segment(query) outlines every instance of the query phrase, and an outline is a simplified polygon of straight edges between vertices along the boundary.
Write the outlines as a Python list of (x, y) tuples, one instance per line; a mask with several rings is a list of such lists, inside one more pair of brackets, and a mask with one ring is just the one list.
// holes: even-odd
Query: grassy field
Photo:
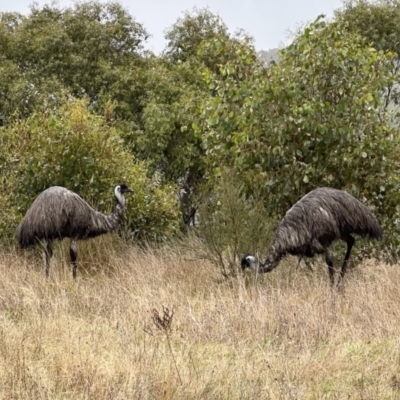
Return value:
[(400, 399), (400, 267), (366, 262), (349, 270), (343, 294), (330, 291), (325, 265), (320, 260), (313, 274), (305, 268), (296, 268), (293, 260), (286, 260), (272, 273), (257, 278), (250, 274), (226, 281), (211, 264), (198, 259), (188, 250), (171, 249), (142, 251), (114, 245), (106, 236), (83, 245), (80, 257), (80, 268), (77, 282), (73, 282), (62, 249), (58, 248), (52, 266), (50, 279), (46, 281), (42, 262), (34, 255), (13, 250), (0, 252), (0, 399)]

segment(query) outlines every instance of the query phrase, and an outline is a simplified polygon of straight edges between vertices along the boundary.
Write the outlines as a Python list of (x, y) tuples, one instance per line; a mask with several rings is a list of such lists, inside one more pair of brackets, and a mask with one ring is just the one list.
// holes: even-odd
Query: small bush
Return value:
[(218, 186), (212, 191), (208, 188), (203, 190), (200, 196), (199, 215), (199, 223), (195, 231), (203, 241), (207, 250), (202, 256), (210, 260), (220, 268), (222, 274), (227, 277), (236, 275), (242, 256), (249, 252), (256, 254), (268, 247), (276, 224), (267, 214), (262, 200), (254, 194), (250, 197), (246, 197), (243, 193), (243, 185), (232, 172), (225, 171), (219, 180)]
[(158, 179), (148, 179), (146, 163), (136, 162), (133, 157), (125, 148), (119, 132), (108, 119), (96, 116), (89, 112), (87, 101), (70, 99), (58, 111), (45, 111), (37, 112), (25, 120), (18, 121), (1, 131), (3, 152), (0, 158), (0, 175), (5, 195), (4, 201), (8, 207), (3, 208), (3, 214), (9, 213), (6, 217), (8, 230), (4, 225), (0, 227), (3, 238), (9, 235), (10, 228), (15, 227), (37, 195), (48, 187), (58, 185), (73, 190), (102, 212), (111, 212), (113, 200), (113, 190), (116, 184), (124, 181), (135, 190), (135, 197), (129, 197), (127, 211), (127, 219), (130, 230), (135, 232), (135, 237), (158, 239), (178, 229), (180, 220), (175, 190), (172, 186), (166, 186)]

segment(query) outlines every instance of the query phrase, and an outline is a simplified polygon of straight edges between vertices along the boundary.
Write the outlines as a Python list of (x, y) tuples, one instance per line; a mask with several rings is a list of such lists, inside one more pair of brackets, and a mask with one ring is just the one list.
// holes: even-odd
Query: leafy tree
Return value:
[(49, 76), (39, 76), (35, 70), (24, 71), (16, 61), (14, 57), (17, 39), (16, 31), (24, 19), (23, 15), (8, 13), (2, 13), (0, 16), (0, 73), (1, 77), (0, 86), (0, 125), (6, 124), (7, 120), (12, 114), (16, 113), (22, 118), (29, 115), (38, 107), (56, 107), (61, 103), (66, 91), (63, 85), (56, 78)]
[(228, 28), (219, 17), (211, 12), (207, 9), (200, 9), (194, 8), (193, 12), (185, 12), (183, 18), (179, 18), (177, 21), (166, 33), (167, 45), (163, 55), (173, 63), (184, 62), (195, 59), (209, 70), (215, 73), (219, 73), (220, 65), (227, 63), (234, 52), (237, 45), (245, 41), (248, 46), (252, 46), (252, 38), (241, 29), (233, 35), (229, 33)]
[[(179, 223), (179, 215), (175, 189), (172, 185), (162, 185), (156, 177), (148, 179), (146, 164), (135, 162), (132, 156), (125, 148), (123, 142), (117, 129), (105, 119), (88, 112), (88, 101), (69, 99), (61, 109), (36, 112), (26, 119), (17, 121), (0, 132), (3, 146), (0, 161), (0, 173), (4, 192), (10, 194), (7, 202), (14, 211), (13, 227), (20, 219), (34, 199), (39, 193), (50, 186), (57, 185), (64, 186), (78, 193), (103, 212), (110, 211), (113, 187), (119, 182), (125, 181), (135, 190), (135, 197), (131, 198), (127, 211), (127, 218), (130, 230), (135, 237), (144, 238), (159, 239), (175, 231)], [(106, 110), (106, 114), (113, 111)]]
[(358, 0), (345, 0), (341, 9), (335, 11), (335, 16), (338, 21), (345, 24), (347, 30), (357, 33), (366, 39), (368, 43), (373, 45), (378, 50), (395, 52), (399, 57), (400, 53), (400, 0), (380, 0), (376, 1)]
[(15, 61), (25, 70), (36, 69), (43, 76), (57, 76), (70, 91), (76, 96), (86, 95), (93, 101), (110, 86), (109, 76), (106, 72), (111, 68), (117, 68), (123, 65), (130, 65), (132, 69), (138, 62), (143, 43), (148, 36), (144, 28), (138, 23), (117, 3), (86, 2), (77, 4), (72, 8), (62, 9), (53, 5), (47, 5), (42, 8), (33, 5), (29, 16), (18, 25), (13, 56)]
[[(129, 15), (120, 4), (113, 2), (103, 4), (95, 1), (76, 4), (74, 7), (63, 9), (54, 4), (41, 7), (34, 4), (26, 17), (16, 13), (0, 13), (0, 69), (3, 73), (0, 88), (1, 105), (0, 112), (4, 119), (14, 111), (19, 112), (21, 117), (28, 115), (38, 106), (47, 105), (60, 97), (60, 93), (68, 92), (78, 98), (86, 96), (90, 99), (92, 107), (100, 113), (109, 99), (122, 103), (118, 110), (130, 111), (129, 117), (135, 118), (140, 107), (137, 99), (140, 92), (140, 73), (144, 60), (143, 44), (148, 36), (146, 30)], [(120, 117), (127, 118), (126, 113), (120, 113)]]
[(18, 66), (11, 61), (8, 60), (0, 62), (0, 72), (1, 76), (0, 85), (0, 126), (6, 125), (9, 119), (13, 114), (17, 114), (21, 118), (29, 117), (37, 108), (57, 108), (62, 104), (68, 91), (55, 78), (41, 78), (29, 73), (21, 75)]
[[(373, 2), (365, 0), (345, 0), (342, 8), (335, 12), (335, 17), (348, 31), (356, 33), (365, 39), (366, 43), (372, 45), (375, 49), (393, 53), (393, 75), (397, 74), (400, 70), (400, 0), (378, 0)], [(398, 107), (393, 107), (400, 102), (399, 80), (397, 79), (385, 88), (383, 107), (384, 111), (390, 110), (398, 122)]]
[[(164, 60), (153, 58), (150, 66), (143, 74), (143, 87), (142, 108), (137, 123), (130, 129), (124, 128), (124, 139), (127, 145), (138, 158), (148, 162), (150, 173), (159, 173), (164, 181), (179, 185), (187, 193), (191, 193), (204, 178), (205, 171), (204, 154), (201, 144), (201, 136), (193, 130), (192, 122), (199, 117), (201, 104), (208, 95), (208, 89), (203, 80), (201, 73), (201, 66), (194, 61), (176, 64), (172, 64)], [(190, 213), (193, 206), (192, 202), (186, 202), (181, 204), (183, 213)]]
[(281, 215), (303, 195), (315, 187), (328, 186), (349, 190), (358, 198), (369, 200), (386, 224), (392, 224), (393, 218), (397, 213), (399, 135), (390, 128), (384, 118), (378, 111), (381, 105), (382, 91), (394, 79), (392, 67), (393, 56), (364, 45), (359, 36), (348, 32), (337, 22), (327, 25), (320, 18), (304, 30), (286, 50), (282, 51), (280, 63), (267, 69), (255, 68), (248, 78), (240, 81), (235, 78), (236, 64), (230, 65), (226, 79), (215, 79), (218, 95), (205, 106), (207, 151), (217, 175), (220, 165), (230, 165), (237, 169), (247, 184), (247, 191), (256, 188), (262, 190), (268, 210), (271, 215)]
[[(193, 12), (185, 12), (183, 18), (179, 18), (171, 28), (166, 32), (167, 46), (165, 52), (165, 56), (174, 63), (187, 61), (193, 58), (198, 58), (198, 50), (203, 42), (208, 42), (218, 37), (226, 41), (230, 39), (228, 29), (221, 19), (207, 9), (200, 9), (194, 8)], [(207, 63), (207, 57), (203, 57), (202, 61)]]
[[(230, 35), (226, 26), (219, 18), (206, 9), (195, 9), (192, 13), (186, 12), (168, 31), (166, 35), (168, 43), (161, 59), (153, 59), (144, 76), (144, 98), (140, 121), (140, 129), (132, 133), (131, 140), (137, 155), (151, 160), (154, 169), (161, 171), (167, 180), (178, 182), (185, 191), (185, 201), (184, 212), (188, 215), (192, 214), (194, 201), (193, 196), (206, 177), (206, 166), (202, 132), (195, 127), (201, 125), (201, 105), (211, 96), (216, 95), (204, 77), (220, 73), (220, 65), (226, 64), (236, 48), (244, 43), (251, 48), (251, 39), (244, 34)], [(257, 54), (253, 50), (254, 60)]]

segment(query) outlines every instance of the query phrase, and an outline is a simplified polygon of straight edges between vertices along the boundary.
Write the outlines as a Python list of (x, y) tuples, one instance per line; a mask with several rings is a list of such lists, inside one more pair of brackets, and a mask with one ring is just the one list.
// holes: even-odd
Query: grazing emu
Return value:
[(301, 258), (305, 256), (312, 257), (317, 254), (324, 254), (328, 267), (330, 282), (333, 287), (334, 281), (333, 257), (330, 247), (334, 241), (340, 239), (347, 243), (347, 250), (338, 280), (338, 286), (340, 286), (346, 271), (348, 260), (355, 240), (352, 234), (378, 239), (382, 238), (382, 230), (376, 217), (366, 206), (345, 191), (329, 188), (319, 188), (310, 192), (302, 198), (288, 211), (279, 225), (275, 234), (269, 255), (264, 264), (260, 263), (254, 256), (248, 255), (242, 258), (241, 263), (242, 270), (249, 268), (262, 273), (269, 272), (276, 268), (282, 258), (288, 254), (295, 255)]
[(133, 191), (123, 183), (115, 187), (114, 193), (117, 203), (113, 213), (108, 216), (96, 211), (91, 207), (77, 194), (63, 187), (56, 186), (46, 189), (34, 201), (17, 229), (17, 239), (22, 249), (36, 244), (42, 240), (48, 241), (45, 249), (46, 263), (46, 277), (50, 276), (49, 271), (50, 260), (53, 254), (52, 240), (61, 240), (66, 237), (71, 238), (70, 250), (73, 278), (76, 279), (78, 245), (77, 241), (95, 237), (116, 230), (125, 212), (125, 199), (124, 194)]

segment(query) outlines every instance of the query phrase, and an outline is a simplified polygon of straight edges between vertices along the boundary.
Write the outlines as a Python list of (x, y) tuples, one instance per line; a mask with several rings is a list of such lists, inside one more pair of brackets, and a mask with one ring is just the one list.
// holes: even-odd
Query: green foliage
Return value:
[(379, 113), (383, 89), (393, 82), (392, 67), (393, 57), (364, 45), (359, 37), (346, 31), (339, 23), (326, 24), (318, 19), (304, 30), (288, 49), (282, 51), (280, 63), (267, 69), (253, 68), (246, 80), (238, 81), (234, 73), (244, 65), (243, 58), (238, 58), (237, 65), (229, 65), (230, 77), (215, 80), (218, 95), (205, 106), (207, 151), (214, 173), (218, 175), (220, 165), (231, 165), (237, 169), (246, 184), (245, 190), (249, 193), (256, 188), (263, 194), (270, 215), (282, 215), (300, 197), (315, 187), (329, 186), (348, 190), (357, 197), (368, 201), (385, 223), (391, 224), (392, 217), (396, 215), (398, 172), (399, 135), (390, 128), (384, 116)]
[(24, 214), (31, 203), (39, 193), (50, 186), (57, 185), (64, 186), (76, 192), (103, 212), (110, 210), (113, 190), (116, 184), (125, 181), (135, 190), (136, 196), (129, 199), (127, 217), (130, 229), (136, 237), (158, 239), (176, 230), (179, 222), (179, 215), (174, 187), (161, 185), (157, 180), (147, 178), (147, 168), (145, 164), (134, 162), (132, 155), (126, 151), (118, 130), (104, 119), (89, 112), (87, 101), (70, 99), (65, 105), (56, 111), (37, 112), (25, 120), (17, 121), (1, 132), (2, 141), (4, 145), (0, 170), (4, 188), (9, 195), (8, 203), (14, 211), (15, 223)]
[(376, 1), (356, 0), (344, 0), (343, 7), (335, 12), (336, 19), (342, 22), (346, 23), (347, 30), (357, 33), (366, 39), (367, 43), (372, 44), (377, 50), (390, 51), (400, 55), (400, 0), (380, 0)]
[(220, 270), (225, 277), (237, 275), (241, 257), (247, 253), (257, 254), (260, 252), (264, 252), (271, 240), (275, 222), (267, 213), (261, 198), (255, 194), (247, 198), (243, 194), (243, 185), (232, 170), (224, 170), (214, 190), (204, 186), (199, 199), (199, 224), (195, 231), (204, 242), (207, 250), (201, 257), (210, 259)]
[(149, 160), (154, 169), (162, 171), (167, 180), (176, 181), (189, 173), (190, 181), (194, 182), (204, 174), (204, 152), (201, 146), (201, 137), (192, 129), (192, 122), (198, 119), (201, 105), (208, 96), (208, 88), (204, 85), (201, 74), (201, 65), (191, 62), (181, 63), (174, 65), (163, 62), (157, 62), (146, 74), (146, 83), (145, 87), (146, 101), (141, 116), (142, 132), (134, 138), (134, 145), (137, 153), (142, 158)]
[[(148, 60), (149, 67), (142, 75), (142, 86), (141, 109), (136, 120), (131, 126), (125, 122), (123, 138), (127, 146), (138, 159), (147, 161), (150, 173), (159, 173), (164, 182), (171, 182), (185, 188), (187, 193), (192, 193), (205, 175), (205, 159), (201, 135), (194, 130), (191, 124), (199, 118), (201, 104), (208, 95), (208, 90), (202, 78), (201, 72), (204, 67), (194, 60), (183, 63), (173, 64), (161, 59), (152, 58)], [(182, 211), (185, 215), (191, 207), (191, 201), (183, 207)]]
[(393, 53), (393, 74), (397, 75), (395, 80), (386, 89), (384, 93), (384, 100), (383, 104), (384, 111), (389, 111), (397, 126), (399, 122), (399, 112), (400, 94), (398, 73), (400, 69), (400, 0), (378, 0), (373, 2), (364, 0), (346, 0), (343, 4), (343, 8), (335, 12), (335, 17), (348, 31), (356, 33), (364, 38), (365, 42), (373, 46), (375, 49)]
[(206, 10), (195, 9), (192, 13), (187, 13), (170, 28), (166, 35), (168, 42), (167, 47), (160, 60), (152, 60), (150, 66), (144, 76), (144, 97), (143, 108), (140, 115), (140, 128), (130, 136), (134, 151), (140, 158), (148, 159), (155, 170), (161, 171), (167, 180), (177, 182), (186, 192), (188, 201), (183, 205), (183, 211), (186, 215), (195, 203), (194, 196), (207, 177), (207, 168), (202, 130), (201, 108), (208, 99), (215, 94), (213, 85), (208, 82), (208, 77), (214, 74), (221, 74), (220, 66), (227, 63), (238, 47), (246, 45), (253, 53), (253, 60), (257, 59), (251, 44), (251, 39), (242, 33), (232, 36), (219, 17)]
[(169, 60), (175, 63), (185, 62), (191, 60), (196, 60), (205, 67), (209, 71), (219, 74), (221, 65), (224, 65), (230, 61), (235, 52), (237, 46), (246, 43), (248, 47), (252, 47), (252, 38), (243, 31), (241, 29), (233, 35), (229, 33), (228, 28), (219, 17), (211, 12), (207, 9), (199, 9), (195, 8), (192, 13), (186, 12), (183, 18), (179, 18), (175, 24), (167, 31), (166, 38), (168, 41), (164, 56)]
[(16, 110), (21, 117), (29, 116), (37, 107), (46, 107), (58, 102), (63, 93), (67, 92), (78, 98), (86, 96), (90, 99), (93, 108), (100, 114), (109, 99), (122, 103), (115, 106), (118, 116), (135, 118), (139, 107), (137, 98), (140, 91), (140, 69), (144, 61), (143, 43), (147, 40), (148, 35), (144, 28), (138, 23), (117, 2), (100, 3), (95, 0), (77, 4), (70, 8), (62, 8), (54, 4), (46, 5), (41, 8), (35, 4), (31, 7), (30, 14), (26, 17), (16, 13), (0, 13), (0, 71), (2, 75), (0, 86), (0, 116), (4, 122)]
[(29, 116), (35, 110), (41, 108), (56, 108), (62, 103), (65, 96), (66, 91), (60, 82), (52, 78), (43, 78), (36, 77), (34, 73), (21, 74), (17, 65), (13, 62), (8, 60), (0, 61), (0, 73), (1, 77), (0, 84), (0, 126), (6, 125), (10, 117), (15, 114), (22, 118)]
[[(178, 19), (174, 25), (168, 30), (165, 36), (168, 42), (165, 52), (165, 56), (174, 63), (179, 62), (184, 62), (199, 56), (198, 52), (203, 42), (209, 42), (216, 38), (220, 38), (227, 42), (230, 38), (227, 27), (218, 16), (215, 15), (207, 9), (200, 9), (194, 8), (192, 13), (188, 12), (184, 13), (184, 17)], [(200, 60), (207, 65), (208, 58), (205, 54)], [(215, 60), (215, 56), (211, 53), (207, 55)]]
[(54, 5), (49, 5), (39, 8), (34, 5), (31, 9), (31, 14), (18, 25), (13, 55), (18, 65), (25, 69), (36, 69), (43, 76), (57, 76), (74, 95), (79, 97), (83, 94), (87, 95), (92, 101), (96, 100), (100, 93), (110, 84), (109, 77), (105, 72), (111, 67), (115, 68), (124, 65), (133, 66), (138, 59), (138, 55), (141, 50), (143, 41), (147, 40), (147, 34), (144, 28), (133, 20), (120, 4), (111, 2), (102, 4), (93, 0), (93, 2), (78, 3), (72, 8), (62, 9)]

